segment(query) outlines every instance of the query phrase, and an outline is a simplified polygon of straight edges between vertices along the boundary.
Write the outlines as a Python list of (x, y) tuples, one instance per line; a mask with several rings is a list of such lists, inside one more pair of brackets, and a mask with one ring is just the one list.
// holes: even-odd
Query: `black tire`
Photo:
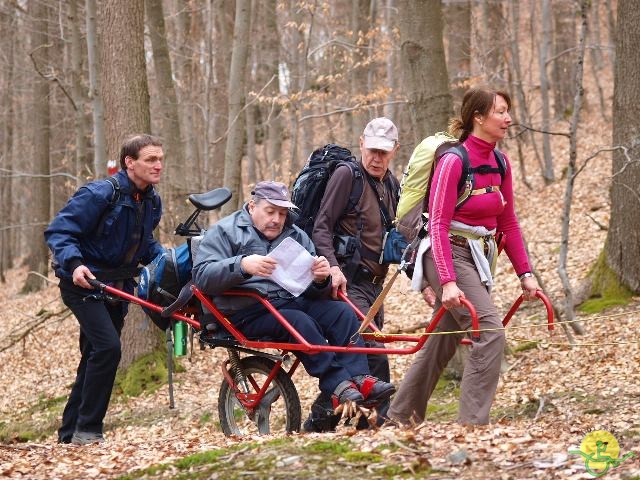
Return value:
[[(252, 412), (247, 411), (237, 399), (234, 390), (224, 378), (219, 391), (218, 410), (221, 427), (225, 435), (243, 436), (253, 434), (272, 434), (298, 432), (301, 426), (301, 409), (299, 397), (296, 389), (290, 377), (281, 367), (273, 380), (270, 387), (258, 408)], [(249, 393), (257, 393), (263, 385), (274, 366), (276, 362), (263, 357), (251, 356), (240, 359), (242, 370), (248, 381), (244, 383), (249, 387)], [(251, 378), (255, 383), (250, 382)]]

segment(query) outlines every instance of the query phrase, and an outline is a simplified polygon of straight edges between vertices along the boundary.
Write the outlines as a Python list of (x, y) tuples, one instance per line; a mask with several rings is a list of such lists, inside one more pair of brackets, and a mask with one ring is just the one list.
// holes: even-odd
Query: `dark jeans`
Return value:
[(108, 406), (118, 365), (121, 357), (121, 348), (120, 337), (126, 312), (126, 304), (119, 302), (112, 304), (91, 296), (94, 292), (76, 286), (66, 280), (60, 280), (61, 298), (74, 314), (80, 325), (80, 338), (79, 342), (81, 357), (77, 372), (76, 378), (63, 413), (62, 424), (58, 432), (59, 442), (68, 443), (75, 431), (102, 433), (103, 422)]
[[(357, 331), (359, 322), (351, 308), (345, 302), (328, 300), (313, 300), (299, 297), (292, 299), (280, 299), (272, 302), (277, 309), (289, 322), (309, 343), (317, 345), (328, 344), (338, 346), (348, 346), (353, 334)], [(361, 354), (325, 352), (312, 354), (294, 351), (309, 374), (319, 379), (319, 386), (321, 391), (330, 395), (342, 381), (349, 380), (356, 375), (369, 374), (366, 355)], [(248, 338), (266, 338), (282, 342), (291, 342), (295, 341), (273, 315), (260, 306), (260, 309), (237, 314), (229, 318)], [(356, 346), (364, 346), (362, 339), (358, 338)]]

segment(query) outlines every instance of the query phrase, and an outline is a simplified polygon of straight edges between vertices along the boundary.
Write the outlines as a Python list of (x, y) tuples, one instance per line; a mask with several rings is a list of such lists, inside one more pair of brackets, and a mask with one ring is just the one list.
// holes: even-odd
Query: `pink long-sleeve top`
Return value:
[[(496, 232), (504, 232), (506, 240), (505, 251), (515, 270), (516, 274), (520, 275), (531, 270), (526, 253), (520, 229), (514, 209), (512, 176), (509, 159), (505, 157), (507, 167), (503, 182), (499, 173), (475, 174), (475, 189), (500, 184), (500, 191), (472, 196), (458, 209), (454, 209), (459, 195), (458, 183), (462, 174), (462, 161), (456, 154), (446, 154), (437, 162), (432, 181), (429, 202), (429, 226), (432, 254), (441, 285), (457, 279), (452, 260), (451, 245), (448, 238), (451, 221), (455, 220), (471, 226), (482, 226), (489, 230), (496, 228)], [(462, 143), (467, 150), (471, 167), (483, 165), (497, 166), (493, 150), (495, 145), (471, 135)]]

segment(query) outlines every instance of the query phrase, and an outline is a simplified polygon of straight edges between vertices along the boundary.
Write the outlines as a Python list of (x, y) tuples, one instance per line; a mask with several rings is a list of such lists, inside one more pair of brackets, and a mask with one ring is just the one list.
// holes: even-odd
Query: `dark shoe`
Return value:
[(310, 414), (303, 424), (303, 431), (308, 432), (324, 432), (335, 431), (336, 428), (341, 418), (341, 414), (334, 414), (331, 399), (327, 394), (325, 399), (322, 393), (312, 405)]
[(369, 408), (376, 406), (389, 398), (395, 391), (395, 386), (390, 383), (384, 382), (376, 378), (369, 375), (357, 375), (353, 379), (359, 391), (364, 398), (362, 406)]
[(345, 403), (346, 401), (350, 401), (359, 404), (363, 402), (365, 397), (363, 395), (359, 390), (357, 386), (353, 381), (345, 380), (338, 385), (335, 390), (332, 397), (333, 407), (335, 408), (340, 405)]
[(105, 441), (103, 436), (101, 433), (91, 432), (83, 432), (77, 431), (72, 435), (71, 443), (75, 445), (87, 445), (91, 444), (102, 443)]

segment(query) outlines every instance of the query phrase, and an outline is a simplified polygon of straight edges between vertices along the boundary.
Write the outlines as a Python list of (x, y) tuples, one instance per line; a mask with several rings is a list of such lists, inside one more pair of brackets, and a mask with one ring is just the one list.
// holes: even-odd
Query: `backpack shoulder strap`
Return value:
[(97, 232), (98, 235), (101, 236), (104, 229), (104, 225), (105, 221), (109, 214), (115, 207), (120, 198), (121, 192), (121, 188), (118, 180), (114, 175), (105, 179), (113, 188), (113, 192), (110, 200), (108, 205), (105, 210), (104, 210), (98, 223)]
[(350, 194), (345, 214), (356, 210), (358, 204), (362, 196), (364, 189), (364, 176), (358, 164), (354, 162), (348, 161), (346, 162), (341, 162), (340, 165), (347, 165), (350, 169), (354, 180)]
[(111, 209), (116, 204), (120, 197), (121, 190), (120, 185), (118, 180), (115, 176), (111, 176), (111, 177), (106, 178), (106, 181), (110, 183), (114, 189), (110, 202)]
[(502, 183), (503, 182), (506, 174), (506, 161), (503, 154), (496, 148), (493, 150), (496, 161), (501, 178)]
[(462, 173), (458, 183), (457, 190), (459, 192), (459, 196), (456, 202), (456, 209), (463, 205), (471, 195), (473, 188), (475, 179), (474, 178), (474, 169), (471, 168), (467, 150), (462, 144), (458, 144), (447, 149), (445, 153), (452, 153), (458, 156), (462, 162)]

